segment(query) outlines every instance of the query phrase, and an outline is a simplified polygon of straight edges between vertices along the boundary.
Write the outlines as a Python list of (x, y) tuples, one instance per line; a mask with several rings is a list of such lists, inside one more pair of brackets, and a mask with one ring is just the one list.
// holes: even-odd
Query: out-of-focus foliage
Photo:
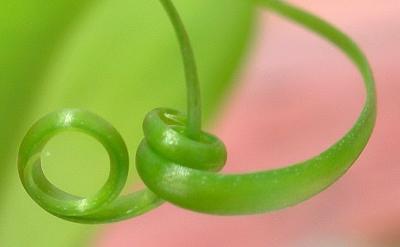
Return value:
[[(185, 110), (185, 92), (183, 74), (178, 45), (171, 26), (158, 1), (138, 0), (90, 0), (74, 1), (60, 0), (56, 1), (42, 0), (3, 0), (0, 4), (0, 156), (1, 167), (0, 194), (0, 246), (42, 246), (79, 246), (86, 242), (87, 234), (94, 228), (62, 221), (48, 214), (36, 205), (24, 191), (18, 179), (16, 165), (16, 154), (21, 137), (33, 121), (47, 112), (64, 107), (76, 107), (88, 109), (106, 118), (122, 133), (129, 147), (132, 164), (134, 151), (142, 135), (141, 122), (145, 113), (155, 107), (164, 106)], [(176, 0), (176, 4), (188, 28), (198, 62), (203, 94), (203, 103), (206, 116), (210, 114), (231, 80), (247, 42), (252, 19), (252, 10), (250, 4), (239, 0), (206, 0), (198, 1)], [(107, 174), (107, 158), (105, 152), (93, 140), (72, 134), (60, 137), (49, 144), (49, 157), (45, 157), (45, 171), (57, 185), (75, 193), (92, 193), (104, 180)]]

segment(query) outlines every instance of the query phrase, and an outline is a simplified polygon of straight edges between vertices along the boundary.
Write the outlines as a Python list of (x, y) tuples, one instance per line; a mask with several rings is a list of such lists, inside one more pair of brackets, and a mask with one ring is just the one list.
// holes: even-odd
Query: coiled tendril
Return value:
[[(29, 195), (43, 208), (54, 215), (67, 220), (84, 223), (101, 223), (121, 220), (142, 214), (158, 206), (165, 200), (181, 207), (200, 212), (225, 215), (248, 214), (265, 212), (279, 209), (302, 202), (323, 190), (343, 175), (364, 149), (372, 132), (376, 116), (376, 97), (373, 77), (368, 62), (360, 50), (351, 39), (331, 25), (315, 16), (286, 3), (268, 0), (257, 0), (258, 3), (322, 36), (343, 51), (354, 63), (363, 77), (367, 93), (364, 107), (354, 126), (337, 142), (325, 151), (310, 159), (284, 168), (243, 174), (231, 174), (227, 175), (216, 173), (224, 166), (226, 158), (225, 146), (217, 137), (201, 131), (201, 114), (199, 88), (195, 62), (189, 40), (182, 23), (172, 3), (168, 0), (160, 0), (168, 14), (177, 34), (181, 47), (186, 75), (188, 95), (188, 117), (174, 110), (162, 108), (156, 109), (146, 115), (143, 126), (145, 136), (138, 148), (136, 156), (136, 165), (138, 173), (148, 188), (128, 195), (119, 196), (125, 184), (129, 165), (127, 148), (120, 134), (106, 121), (94, 114), (82, 110), (68, 109), (49, 114), (34, 124), (26, 135), (20, 147), (18, 164), (20, 178)], [(72, 129), (79, 130), (97, 139), (106, 149), (110, 157), (110, 173), (108, 179), (101, 189), (92, 197), (84, 198), (66, 193), (51, 184), (44, 175), (41, 166), (41, 152), (48, 141), (59, 132)]]

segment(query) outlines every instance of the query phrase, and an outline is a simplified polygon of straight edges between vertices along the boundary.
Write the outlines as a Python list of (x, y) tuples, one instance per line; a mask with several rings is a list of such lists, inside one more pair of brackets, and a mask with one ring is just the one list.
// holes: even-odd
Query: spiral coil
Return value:
[[(225, 164), (227, 154), (224, 144), (216, 137), (201, 130), (197, 78), (195, 65), (188, 38), (181, 22), (171, 2), (167, 0), (161, 0), (176, 29), (182, 49), (188, 84), (188, 117), (174, 110), (163, 108), (156, 109), (147, 114), (143, 123), (144, 137), (137, 150), (136, 157), (136, 169), (147, 188), (128, 195), (119, 195), (126, 182), (129, 165), (128, 151), (120, 134), (106, 121), (94, 114), (83, 110), (67, 109), (49, 114), (33, 125), (26, 135), (20, 147), (18, 163), (20, 178), (29, 195), (42, 207), (49, 212), (63, 219), (84, 223), (102, 223), (122, 220), (142, 214), (160, 205), (165, 200), (181, 207), (200, 212), (223, 215), (231, 215), (260, 213), (283, 208), (299, 203), (315, 195), (333, 183), (349, 169), (365, 147), (372, 132), (376, 117), (376, 96), (374, 82), (368, 62), (360, 50), (350, 38), (326, 22), (300, 9), (279, 1), (259, 0), (260, 4), (281, 15), (313, 31), (326, 39), (343, 51), (354, 63), (363, 77), (367, 94), (364, 107), (355, 125), (338, 141), (325, 151), (310, 159), (284, 168), (243, 174), (230, 174), (226, 175), (218, 173)], [(41, 152), (48, 141), (62, 131), (71, 130), (81, 131), (97, 139), (106, 149), (110, 158), (110, 173), (108, 179), (101, 189), (92, 197), (82, 198), (62, 191), (49, 182), (44, 175), (41, 166)]]

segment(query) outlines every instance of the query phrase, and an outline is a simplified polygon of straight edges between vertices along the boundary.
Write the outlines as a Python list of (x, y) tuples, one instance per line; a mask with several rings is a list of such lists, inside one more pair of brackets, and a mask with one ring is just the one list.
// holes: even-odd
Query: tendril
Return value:
[[(373, 77), (367, 60), (355, 43), (346, 35), (328, 23), (313, 15), (296, 7), (280, 1), (258, 0), (259, 4), (314, 32), (329, 41), (347, 55), (362, 75), (367, 93), (364, 107), (355, 124), (342, 138), (325, 151), (314, 157), (302, 162), (278, 169), (242, 174), (219, 174), (226, 161), (226, 150), (224, 144), (216, 137), (201, 130), (200, 92), (195, 61), (188, 37), (182, 22), (170, 0), (160, 0), (174, 27), (181, 47), (187, 84), (188, 102), (187, 116), (175, 110), (159, 108), (148, 113), (144, 120), (143, 127), (145, 137), (139, 145), (136, 155), (136, 169), (147, 188), (127, 195), (120, 195), (126, 182), (129, 165), (127, 148), (120, 134), (107, 122), (95, 114), (86, 111), (74, 109), (66, 109), (49, 114), (34, 124), (25, 136), (20, 148), (18, 164), (20, 178), (29, 195), (42, 207), (50, 213), (66, 220), (84, 223), (103, 223), (117, 221), (140, 215), (160, 205), (164, 200), (186, 209), (210, 214), (231, 215), (260, 213), (280, 209), (297, 204), (317, 194), (332, 184), (346, 172), (358, 157), (366, 145), (374, 127), (376, 116), (376, 95)], [(62, 131), (78, 130), (95, 138), (104, 146), (110, 156), (110, 174), (105, 184), (95, 195), (85, 198), (69, 194), (57, 188), (44, 176), (41, 166), (41, 152), (48, 141)]]

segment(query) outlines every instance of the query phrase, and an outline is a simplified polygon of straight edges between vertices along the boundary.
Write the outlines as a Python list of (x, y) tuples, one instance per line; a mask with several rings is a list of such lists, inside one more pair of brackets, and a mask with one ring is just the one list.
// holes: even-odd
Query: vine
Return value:
[[(120, 195), (127, 179), (129, 160), (127, 148), (120, 134), (107, 122), (95, 114), (80, 109), (64, 109), (47, 115), (34, 124), (25, 136), (20, 147), (18, 162), (19, 175), (26, 191), (38, 204), (51, 214), (70, 221), (85, 223), (104, 223), (118, 221), (140, 215), (159, 206), (165, 201), (190, 210), (211, 214), (232, 215), (261, 213), (280, 209), (297, 204), (319, 193), (340, 178), (351, 166), (358, 157), (366, 145), (374, 127), (376, 115), (376, 95), (373, 77), (367, 60), (355, 43), (346, 35), (325, 21), (303, 10), (282, 1), (262, 0), (255, 1), (260, 5), (316, 33), (338, 47), (357, 67), (363, 78), (367, 94), (364, 107), (355, 124), (343, 137), (325, 151), (308, 160), (279, 169), (240, 174), (218, 174), (225, 164), (227, 154), (224, 144), (215, 136), (201, 131), (201, 115), (200, 92), (195, 60), (189, 40), (183, 24), (175, 8), (170, 0), (160, 0), (174, 27), (181, 48), (187, 85), (187, 116), (175, 110), (163, 108), (156, 109), (147, 114), (143, 122), (144, 138), (137, 149), (136, 158), (137, 171), (147, 188), (127, 195)], [(95, 138), (104, 146), (110, 156), (110, 171), (107, 181), (95, 195), (86, 198), (73, 195), (60, 190), (45, 177), (41, 167), (41, 152), (50, 139), (61, 132), (68, 130), (78, 130)]]

